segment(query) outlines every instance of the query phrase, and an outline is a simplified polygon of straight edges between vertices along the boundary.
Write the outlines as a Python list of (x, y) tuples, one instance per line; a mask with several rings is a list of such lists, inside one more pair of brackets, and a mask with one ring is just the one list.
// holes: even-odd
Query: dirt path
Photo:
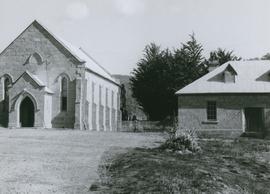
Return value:
[(4, 129), (0, 129), (0, 193), (87, 193), (90, 185), (97, 177), (96, 170), (102, 153), (113, 146), (126, 147), (146, 147), (155, 146), (157, 142), (161, 141), (163, 138), (161, 134), (147, 133), (136, 133), (138, 134), (126, 133), (94, 132), (71, 130), (52, 130), (30, 129), (18, 129), (14, 130)]

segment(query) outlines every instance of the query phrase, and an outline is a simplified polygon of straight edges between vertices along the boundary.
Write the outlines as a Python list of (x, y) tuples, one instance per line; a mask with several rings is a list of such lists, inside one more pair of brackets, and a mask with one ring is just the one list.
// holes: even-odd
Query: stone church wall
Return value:
[[(56, 41), (44, 30), (34, 23), (28, 28), (13, 42), (2, 53), (0, 57), (0, 77), (6, 74), (10, 75), (14, 81), (26, 70), (34, 74), (51, 89), (54, 93), (52, 97), (52, 127), (59, 127), (72, 128), (74, 127), (75, 97), (75, 89), (76, 85), (75, 81), (77, 61), (69, 52)], [(60, 93), (59, 89), (60, 85), (58, 77), (62, 74), (67, 74), (70, 79), (68, 99), (68, 111), (64, 113), (60, 111)], [(34, 58), (29, 61), (29, 57), (35, 53), (38, 53), (42, 59), (41, 64)], [(3, 85), (0, 83), (0, 90), (3, 91)]]
[(101, 77), (98, 76), (90, 72), (86, 72), (86, 77), (88, 84), (88, 91), (92, 92), (88, 92), (86, 97), (89, 102), (89, 106), (88, 110), (91, 110), (88, 115), (89, 127), (90, 130), (105, 131), (116, 131), (118, 126), (117, 126), (116, 122), (118, 118), (115, 113), (116, 109), (120, 111), (120, 107), (117, 107), (117, 95), (115, 95), (119, 93), (119, 87), (113, 83), (110, 82)]
[(47, 128), (51, 128), (52, 126), (51, 122), (52, 118), (52, 96), (51, 94), (47, 94), (43, 97), (45, 98), (44, 101), (44, 113), (47, 113), (45, 114), (44, 115), (44, 127)]
[[(37, 88), (30, 91), (40, 106), (36, 113), (35, 121), (38, 127), (50, 127), (49, 121), (51, 117), (51, 127), (56, 128), (78, 128), (83, 129), (82, 126), (91, 130), (100, 130), (109, 131), (116, 130), (120, 120), (118, 115), (120, 111), (119, 94), (119, 87), (115, 84), (92, 72), (84, 70), (84, 65), (75, 58), (61, 43), (56, 40), (41, 26), (37, 22), (33, 22), (30, 26), (3, 51), (0, 56), (0, 78), (8, 74), (14, 82), (27, 70), (31, 74), (36, 76), (42, 84), (46, 85), (52, 92), (51, 96), (44, 96), (45, 94), (40, 92)], [(61, 111), (61, 83), (62, 77), (68, 78), (67, 107), (67, 111)], [(10, 95), (12, 98), (18, 95), (27, 87), (23, 84), (10, 89)], [(0, 110), (3, 102), (3, 84), (0, 82)], [(14, 126), (13, 119), (13, 114), (10, 119), (10, 125)], [(51, 112), (46, 111), (51, 107)], [(106, 100), (106, 90), (108, 95)]]
[[(44, 92), (35, 84), (30, 81), (28, 77), (24, 77), (26, 78), (22, 78), (11, 88), (10, 88), (9, 92), (10, 98), (11, 96), (9, 107), (10, 111), (9, 118), (9, 127), (18, 127), (19, 118), (18, 117), (17, 112), (19, 108), (17, 102), (21, 96), (22, 95), (24, 95), (20, 93), (24, 93), (28, 95), (32, 98), (32, 100), (35, 104), (35, 118), (34, 127), (44, 127), (43, 123), (44, 115)], [(23, 91), (22, 91), (25, 87), (26, 89), (27, 90)]]

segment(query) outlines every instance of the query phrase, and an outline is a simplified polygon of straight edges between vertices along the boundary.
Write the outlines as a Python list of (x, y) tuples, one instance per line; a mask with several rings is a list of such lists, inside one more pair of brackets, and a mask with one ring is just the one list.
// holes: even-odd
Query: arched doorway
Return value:
[(35, 109), (34, 105), (32, 101), (29, 97), (25, 97), (22, 101), (20, 105), (20, 119), (21, 127), (34, 127), (34, 115)]

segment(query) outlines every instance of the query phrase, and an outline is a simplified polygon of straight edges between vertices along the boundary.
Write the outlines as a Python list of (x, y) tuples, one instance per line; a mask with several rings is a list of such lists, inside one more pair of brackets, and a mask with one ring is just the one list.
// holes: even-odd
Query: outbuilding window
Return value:
[(208, 101), (207, 104), (207, 120), (216, 121), (217, 119), (217, 112), (216, 101)]
[(61, 111), (67, 111), (67, 93), (68, 81), (66, 77), (63, 77), (61, 81)]

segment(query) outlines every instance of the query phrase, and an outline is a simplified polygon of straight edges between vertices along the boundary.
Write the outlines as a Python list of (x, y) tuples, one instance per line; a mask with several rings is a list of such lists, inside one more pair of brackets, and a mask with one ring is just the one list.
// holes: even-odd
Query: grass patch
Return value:
[(176, 152), (171, 152), (158, 148), (152, 149), (140, 148), (130, 149), (115, 155), (105, 162), (101, 163), (99, 169), (99, 173), (101, 177), (100, 185), (95, 189), (102, 193), (204, 193), (266, 193), (270, 193), (269, 183), (270, 181), (270, 141), (241, 138), (237, 140), (200, 140), (199, 143), (202, 149), (202, 153), (180, 154)]

